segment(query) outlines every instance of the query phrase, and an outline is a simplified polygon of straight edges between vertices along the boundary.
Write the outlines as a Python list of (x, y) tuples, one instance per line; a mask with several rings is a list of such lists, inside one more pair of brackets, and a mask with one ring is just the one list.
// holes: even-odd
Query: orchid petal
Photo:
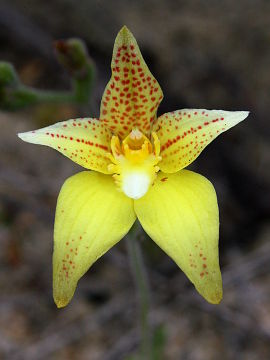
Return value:
[(105, 89), (101, 103), (100, 117), (108, 126), (112, 132), (122, 138), (128, 135), (132, 129), (136, 128), (146, 134), (149, 134), (151, 125), (156, 118), (157, 109), (163, 97), (162, 91), (157, 81), (153, 76), (147, 66), (141, 54), (140, 50), (134, 37), (125, 25), (119, 32), (115, 41), (111, 66), (112, 70), (112, 75), (110, 80)]
[(110, 140), (111, 136), (109, 130), (99, 120), (91, 118), (80, 118), (61, 122), (55, 124), (41, 129), (18, 134), (21, 139), (27, 142), (35, 144), (46, 145), (57, 150), (67, 157), (85, 168), (98, 171), (103, 173), (108, 174), (107, 166), (110, 163), (107, 157), (107, 154), (110, 150)]
[(200, 154), (207, 145), (219, 135), (242, 121), (248, 116), (249, 112), (245, 111), (228, 111), (216, 110), (194, 109), (184, 109), (164, 114), (159, 117), (155, 123), (154, 128), (160, 140), (162, 161), (159, 164), (161, 170), (166, 173), (173, 173), (178, 171), (192, 163)]
[(133, 201), (121, 193), (117, 191), (112, 178), (108, 176), (94, 172), (84, 171), (69, 178), (64, 184), (59, 195), (56, 212), (54, 236), (53, 273), (53, 280), (54, 298), (58, 307), (62, 307), (67, 305), (73, 296), (78, 281), (95, 261), (111, 248), (114, 245), (126, 234), (136, 219), (133, 207)]
[(219, 303), (222, 298), (222, 283), (218, 257), (218, 243), (219, 223), (218, 208), (215, 190), (212, 185), (207, 179), (200, 175), (190, 171), (183, 170), (175, 174), (168, 174), (160, 173), (152, 187), (145, 196), (135, 202), (134, 208), (140, 222), (147, 233), (176, 263), (185, 273), (201, 295), (209, 302), (215, 304)]

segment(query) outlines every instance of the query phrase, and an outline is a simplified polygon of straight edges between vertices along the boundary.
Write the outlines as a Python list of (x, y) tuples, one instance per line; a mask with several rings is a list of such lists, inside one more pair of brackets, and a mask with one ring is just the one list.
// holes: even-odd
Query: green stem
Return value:
[(42, 91), (34, 89), (29, 87), (24, 86), (20, 86), (15, 89), (6, 89), (4, 93), (0, 91), (0, 108), (12, 111), (16, 110), (41, 103), (75, 103), (76, 101), (73, 94), (68, 92), (46, 91)]
[(127, 248), (132, 272), (137, 290), (139, 300), (139, 304), (141, 339), (141, 359), (146, 360), (151, 359), (152, 349), (151, 329), (148, 317), (150, 305), (150, 291), (145, 267), (143, 259), (140, 245), (137, 239), (139, 227), (139, 224), (136, 222), (130, 232), (126, 239)]
[(59, 61), (66, 70), (68, 70), (72, 80), (72, 89), (69, 91), (44, 91), (29, 87), (22, 84), (16, 71), (12, 65), (6, 62), (0, 62), (0, 109), (9, 110), (9, 111), (16, 110), (41, 103), (70, 103), (84, 105), (89, 105), (96, 76), (96, 68), (94, 62), (88, 54), (84, 43), (79, 39), (70, 39), (55, 42), (55, 49)]

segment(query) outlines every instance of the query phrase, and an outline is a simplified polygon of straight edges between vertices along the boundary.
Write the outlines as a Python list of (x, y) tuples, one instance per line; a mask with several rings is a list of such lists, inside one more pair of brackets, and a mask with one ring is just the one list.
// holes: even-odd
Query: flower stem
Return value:
[(141, 355), (140, 359), (147, 360), (151, 359), (152, 349), (152, 343), (151, 330), (148, 317), (150, 305), (150, 290), (146, 270), (143, 259), (140, 245), (137, 239), (140, 230), (140, 226), (137, 221), (132, 228), (129, 234), (126, 238), (127, 247), (130, 263), (130, 265), (137, 291), (139, 304), (139, 314), (141, 337)]
[(86, 47), (83, 41), (79, 39), (57, 40), (54, 45), (57, 57), (60, 63), (68, 72), (72, 81), (72, 89), (69, 91), (44, 91), (26, 86), (21, 82), (15, 68), (9, 63), (0, 61), (0, 109), (12, 111), (24, 108), (41, 103), (66, 103), (84, 105), (89, 105), (92, 94), (93, 87), (96, 77), (96, 67), (94, 62), (88, 54)]

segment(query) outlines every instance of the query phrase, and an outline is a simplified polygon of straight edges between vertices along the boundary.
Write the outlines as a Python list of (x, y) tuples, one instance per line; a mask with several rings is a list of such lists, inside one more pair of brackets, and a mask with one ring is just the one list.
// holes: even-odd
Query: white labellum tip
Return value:
[(148, 190), (150, 183), (150, 179), (149, 175), (142, 173), (137, 172), (139, 173), (135, 173), (127, 174), (123, 179), (122, 191), (129, 197), (133, 199), (138, 199), (145, 195)]

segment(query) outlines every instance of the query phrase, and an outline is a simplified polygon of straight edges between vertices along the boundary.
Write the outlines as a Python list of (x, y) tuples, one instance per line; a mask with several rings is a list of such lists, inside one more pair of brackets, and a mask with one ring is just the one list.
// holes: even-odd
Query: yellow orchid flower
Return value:
[(170, 112), (157, 118), (157, 109), (163, 97), (162, 90), (145, 63), (135, 39), (127, 27), (123, 27), (116, 37), (112, 60), (112, 76), (106, 87), (101, 101), (100, 118), (82, 118), (65, 121), (34, 131), (18, 134), (21, 139), (30, 143), (50, 146), (90, 171), (83, 171), (66, 180), (59, 194), (56, 211), (54, 235), (53, 276), (54, 299), (58, 307), (64, 307), (69, 303), (74, 294), (78, 281), (95, 261), (127, 234), (137, 217), (146, 232), (176, 263), (185, 273), (201, 295), (210, 303), (217, 304), (222, 300), (222, 282), (218, 257), (219, 216), (216, 195), (213, 185), (204, 177), (194, 172), (183, 169), (194, 161), (206, 146), (220, 134), (245, 119), (249, 113), (245, 111), (230, 111), (195, 109), (187, 109)]

